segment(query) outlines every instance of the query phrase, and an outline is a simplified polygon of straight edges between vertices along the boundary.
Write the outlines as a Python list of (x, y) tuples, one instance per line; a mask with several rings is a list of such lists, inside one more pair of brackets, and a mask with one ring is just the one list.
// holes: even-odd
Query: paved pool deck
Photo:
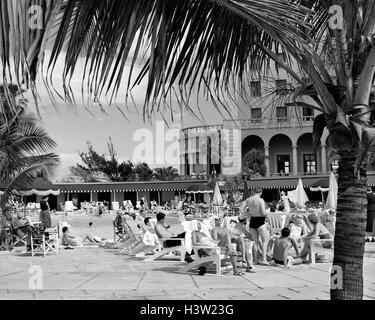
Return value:
[[(178, 262), (146, 262), (120, 254), (117, 249), (91, 248), (76, 248), (72, 250), (60, 250), (58, 255), (32, 257), (18, 253), (0, 252), (0, 300), (40, 300), (60, 300), (109, 299), (168, 300), (172, 299), (193, 300), (322, 300), (329, 300), (329, 272), (331, 265), (327, 263), (318, 263), (314, 265), (300, 265), (288, 270), (270, 266), (257, 266), (256, 273), (238, 277), (229, 273), (222, 276), (208, 275), (202, 276), (176, 273), (186, 263)], [(88, 217), (70, 217), (69, 220), (76, 234), (81, 235), (87, 231), (86, 225), (87, 219), (94, 223), (91, 232), (96, 231), (98, 235), (110, 237), (112, 230), (108, 225), (112, 221), (112, 217)], [(364, 299), (375, 300), (375, 243), (367, 243), (364, 264)], [(36, 270), (42, 270), (42, 289), (30, 289)]]

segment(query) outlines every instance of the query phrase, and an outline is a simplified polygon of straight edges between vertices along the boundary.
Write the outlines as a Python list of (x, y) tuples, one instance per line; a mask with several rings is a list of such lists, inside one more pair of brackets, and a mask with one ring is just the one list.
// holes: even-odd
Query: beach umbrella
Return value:
[(196, 194), (199, 193), (213, 193), (213, 191), (209, 186), (200, 184), (193, 184), (195, 185), (191, 185), (186, 189), (185, 193), (189, 194), (193, 194), (194, 198), (194, 202), (196, 202)]
[(330, 209), (336, 209), (337, 207), (337, 201), (338, 189), (338, 185), (336, 179), (336, 178), (333, 172), (332, 171), (329, 180), (329, 191), (326, 204), (326, 207)]
[(329, 191), (329, 182), (330, 182), (328, 177), (321, 179), (311, 185), (309, 189), (316, 192), (316, 191), (327, 192)]
[(250, 192), (248, 188), (247, 182), (245, 180), (244, 183), (244, 187), (243, 198), (242, 200), (244, 201), (250, 197), (251, 196)]
[[(18, 186), (17, 189), (16, 194), (20, 195), (21, 196), (30, 196), (35, 195), (43, 197), (50, 195), (52, 195), (56, 196), (60, 194), (60, 189), (57, 187), (51, 182), (42, 178), (36, 178), (32, 181), (27, 183), (22, 186)], [(0, 186), (0, 192), (4, 191), (9, 183), (10, 182), (3, 182)]]
[(288, 196), (291, 201), (299, 205), (300, 206), (304, 206), (305, 204), (305, 202), (309, 201), (309, 200), (303, 186), (302, 180), (303, 179), (299, 178), (298, 184), (296, 189), (292, 191), (288, 192)]
[(319, 180), (311, 185), (309, 189), (314, 192), (321, 192), (322, 200), (323, 203), (324, 201), (324, 192), (328, 192), (329, 190), (329, 179), (328, 177)]
[(213, 199), (213, 204), (217, 205), (221, 205), (223, 203), (223, 199), (220, 191), (219, 185), (216, 181), (215, 187)]
[(195, 185), (190, 185), (186, 190), (185, 192), (188, 193), (196, 194), (199, 193), (213, 193), (213, 191), (209, 186), (205, 185), (197, 184), (193, 184)]
[(22, 196), (28, 196), (35, 195), (44, 197), (50, 195), (56, 196), (60, 194), (60, 189), (57, 187), (51, 182), (42, 178), (36, 178), (29, 184), (19, 192)]

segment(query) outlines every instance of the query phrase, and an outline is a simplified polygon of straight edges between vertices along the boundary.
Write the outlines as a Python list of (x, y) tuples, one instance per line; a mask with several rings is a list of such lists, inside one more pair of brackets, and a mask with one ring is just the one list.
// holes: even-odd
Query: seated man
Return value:
[(289, 249), (293, 246), (296, 252), (296, 256), (298, 257), (299, 253), (298, 252), (298, 248), (293, 238), (290, 238), (290, 229), (284, 227), (281, 232), (280, 238), (275, 241), (273, 252), (273, 261), (278, 265), (282, 265), (286, 268), (289, 268), (289, 265), (296, 265), (302, 263), (302, 259), (298, 258), (294, 258), (289, 255)]
[[(168, 230), (170, 227), (169, 225), (164, 225), (165, 219), (165, 214), (160, 212), (156, 214), (157, 223), (155, 227), (155, 231), (158, 237), (161, 238), (185, 238), (185, 232), (178, 235), (176, 235), (172, 233)], [(163, 246), (166, 248), (174, 247), (179, 246), (181, 245), (181, 241), (177, 240), (167, 240), (163, 242)], [(185, 260), (186, 262), (190, 263), (194, 260), (190, 257), (190, 254), (186, 253)]]
[(84, 237), (83, 238), (75, 236), (71, 236), (68, 227), (63, 227), (62, 230), (63, 234), (62, 239), (62, 244), (65, 246), (81, 246), (85, 243), (84, 242), (88, 241), (91, 243), (101, 245), (105, 245), (107, 241), (96, 236), (92, 236), (88, 234)]
[[(213, 237), (212, 235), (213, 240), (219, 240), (218, 244), (216, 245), (222, 248), (226, 248), (226, 250), (225, 254), (229, 255), (234, 272), (232, 273), (235, 275), (241, 276), (245, 274), (237, 269), (237, 253), (235, 248), (236, 247), (232, 245), (231, 236), (230, 232), (225, 228), (222, 227), (221, 224), (220, 218), (215, 218), (215, 227), (212, 232)], [(245, 271), (252, 272), (250, 267)]]
[(17, 218), (13, 218), (12, 221), (11, 226), (14, 234), (21, 238), (22, 238), (26, 235), (28, 231), (28, 227), (29, 227), (33, 225), (30, 220), (31, 219), (26, 218), (22, 212), (18, 212), (17, 214)]

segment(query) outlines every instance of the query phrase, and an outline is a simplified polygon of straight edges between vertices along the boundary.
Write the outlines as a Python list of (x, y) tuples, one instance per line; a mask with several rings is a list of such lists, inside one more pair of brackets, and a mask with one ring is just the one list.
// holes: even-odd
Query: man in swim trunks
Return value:
[[(239, 219), (243, 220), (245, 217), (250, 220), (250, 227), (252, 239), (255, 243), (253, 247), (253, 252), (255, 264), (270, 265), (267, 261), (267, 250), (270, 236), (266, 224), (266, 216), (265, 201), (261, 198), (262, 192), (262, 188), (255, 188), (255, 195), (249, 198), (244, 201), (240, 208), (240, 215)], [(261, 249), (262, 260), (258, 262), (258, 253)]]
[(302, 259), (299, 258), (294, 258), (288, 255), (291, 247), (293, 246), (296, 252), (296, 256), (298, 257), (299, 254), (297, 245), (293, 239), (289, 237), (290, 235), (290, 229), (284, 227), (281, 232), (281, 237), (275, 241), (273, 252), (273, 260), (276, 264), (285, 266), (283, 267), (288, 269), (290, 265), (302, 264)]

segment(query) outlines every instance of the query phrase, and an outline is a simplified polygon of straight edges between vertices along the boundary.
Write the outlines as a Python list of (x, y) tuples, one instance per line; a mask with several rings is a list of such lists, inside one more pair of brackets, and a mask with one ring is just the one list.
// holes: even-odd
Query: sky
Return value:
[[(107, 114), (103, 113), (98, 106), (90, 106), (88, 111), (84, 109), (85, 104), (80, 101), (83, 59), (79, 63), (71, 83), (71, 87), (77, 98), (75, 107), (68, 103), (59, 99), (56, 104), (59, 113), (54, 108), (42, 81), (38, 80), (38, 90), (40, 98), (39, 108), (42, 119), (41, 124), (58, 145), (55, 151), (60, 157), (61, 165), (51, 179), (57, 181), (69, 175), (69, 167), (81, 161), (77, 152), (87, 152), (87, 141), (91, 142), (95, 150), (102, 154), (108, 154), (107, 144), (111, 136), (119, 160), (131, 160), (135, 162), (147, 159), (151, 167), (169, 166), (170, 162), (163, 162), (163, 149), (168, 147), (173, 142), (165, 142), (164, 148), (160, 140), (162, 133), (160, 127), (165, 126), (164, 132), (174, 136), (177, 129), (204, 124), (221, 124), (223, 119), (212, 103), (206, 100), (203, 96), (198, 99), (201, 112), (198, 119), (183, 109), (181, 118), (181, 110), (176, 99), (172, 97), (173, 115), (174, 119), (172, 120), (169, 112), (164, 116), (170, 128), (166, 127), (159, 113), (154, 116), (151, 124), (143, 121), (142, 110), (146, 87), (144, 82), (133, 91), (133, 97), (137, 107), (131, 104), (127, 110), (123, 102), (125, 94), (125, 88), (122, 90), (124, 94), (116, 101), (126, 115), (127, 120), (114, 104), (110, 106), (103, 98), (101, 102)], [(63, 61), (59, 60), (53, 75), (54, 87), (58, 92), (62, 93), (62, 82), (61, 77), (63, 70)], [(138, 152), (145, 144), (145, 136), (152, 142), (153, 156)], [(37, 111), (30, 93), (28, 97), (31, 112)], [(195, 111), (199, 113), (197, 108), (191, 105)], [(150, 152), (148, 143), (146, 150)], [(137, 69), (133, 72), (137, 75)], [(135, 141), (137, 137), (141, 140)], [(225, 118), (229, 118), (228, 114)]]

